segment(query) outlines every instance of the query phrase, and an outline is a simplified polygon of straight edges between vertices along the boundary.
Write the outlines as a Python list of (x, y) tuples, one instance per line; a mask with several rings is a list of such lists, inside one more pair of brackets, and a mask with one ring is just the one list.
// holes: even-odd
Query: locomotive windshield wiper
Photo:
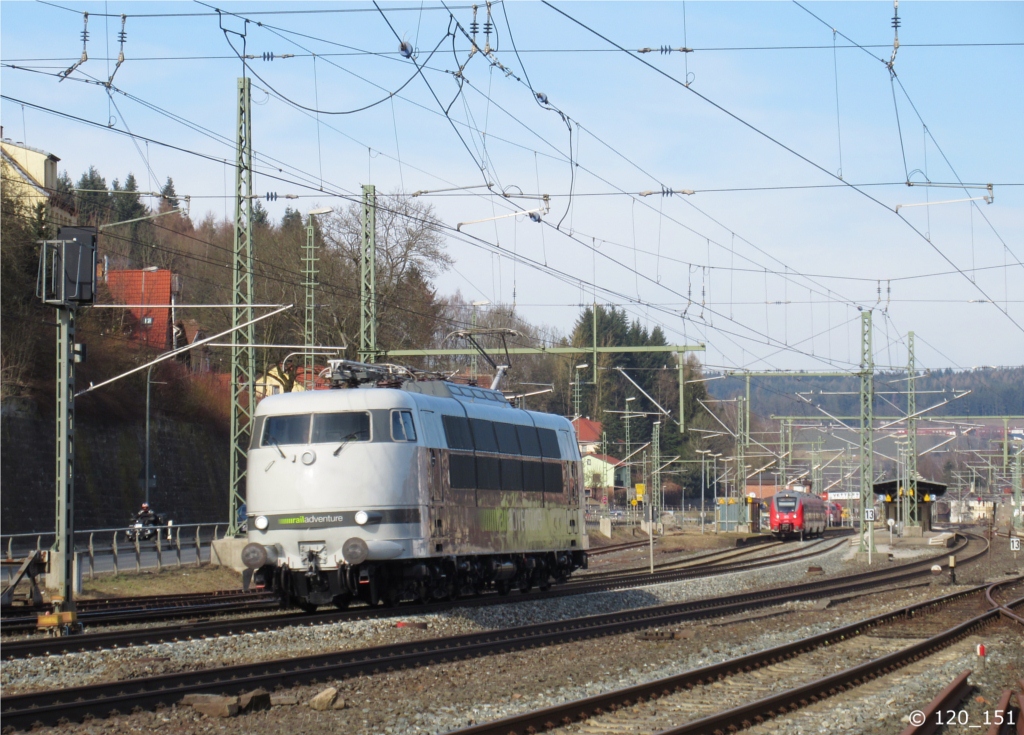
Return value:
[(275, 447), (282, 457), (282, 458), (286, 458), (286, 456), (276, 440), (272, 437), (268, 437), (270, 443)]
[(343, 438), (342, 443), (338, 447), (333, 453), (333, 456), (337, 456), (351, 441), (355, 439), (359, 436), (359, 432), (353, 432)]

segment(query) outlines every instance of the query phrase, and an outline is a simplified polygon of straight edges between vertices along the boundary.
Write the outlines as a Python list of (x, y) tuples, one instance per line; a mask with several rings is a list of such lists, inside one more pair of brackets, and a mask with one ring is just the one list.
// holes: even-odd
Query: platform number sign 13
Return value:
[(875, 522), (875, 509), (869, 508), (864, 510), (864, 518), (866, 522)]
[(1011, 537), (1010, 542), (1010, 551), (1017, 552), (1021, 550), (1021, 539), (1018, 537)]

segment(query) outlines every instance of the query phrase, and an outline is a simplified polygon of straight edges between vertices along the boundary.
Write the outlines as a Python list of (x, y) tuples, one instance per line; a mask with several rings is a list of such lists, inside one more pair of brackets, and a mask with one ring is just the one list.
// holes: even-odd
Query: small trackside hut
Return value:
[(268, 397), (256, 407), (247, 471), (248, 544), (242, 554), (250, 584), (279, 591), (284, 601), (308, 610), (330, 603), (343, 608), (356, 598), (373, 605), (411, 599), (424, 602), (494, 589), (505, 595), (514, 587), (525, 592), (535, 586), (544, 589), (586, 566), (587, 543), (581, 502), (582, 472), (573, 426), (564, 417), (514, 408), (500, 391), (450, 382), (397, 366), (373, 365), (338, 360), (331, 363), (332, 390), (298, 392)]

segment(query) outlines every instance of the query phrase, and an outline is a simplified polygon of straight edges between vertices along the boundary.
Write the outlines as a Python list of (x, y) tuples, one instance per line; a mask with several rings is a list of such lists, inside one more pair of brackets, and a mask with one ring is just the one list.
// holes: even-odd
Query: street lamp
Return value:
[(146, 421), (145, 444), (145, 456), (144, 501), (148, 504), (150, 499), (149, 494), (151, 481), (150, 468), (150, 386), (153, 384), (167, 384), (163, 382), (155, 382), (151, 380), (151, 373), (154, 365), (150, 365), (147, 370), (146, 389)]
[(701, 455), (701, 533), (704, 534), (705, 514), (706, 475), (706, 455), (710, 454), (712, 450), (697, 450), (697, 453)]
[(716, 515), (715, 532), (717, 535), (719, 524), (717, 518), (718, 514), (717, 510), (718, 502), (718, 482), (719, 478), (717, 464), (718, 458), (722, 456), (722, 453), (715, 453), (711, 455), (713, 459), (714, 487), (714, 506)]
[[(475, 331), (477, 324), (477, 307), (487, 306), (492, 302), (485, 299), (471, 302), (472, 310), (472, 327)], [(478, 366), (477, 355), (474, 353), (471, 359), (471, 376), (474, 381), (477, 377)]]
[(315, 287), (317, 274), (314, 217), (333, 212), (333, 208), (325, 206), (310, 210), (307, 214), (307, 236), (304, 273), (306, 277), (305, 286), (306, 306), (305, 310), (304, 369), (303, 387), (307, 390), (313, 390), (315, 386), (315, 359), (313, 353), (313, 347), (315, 343)]

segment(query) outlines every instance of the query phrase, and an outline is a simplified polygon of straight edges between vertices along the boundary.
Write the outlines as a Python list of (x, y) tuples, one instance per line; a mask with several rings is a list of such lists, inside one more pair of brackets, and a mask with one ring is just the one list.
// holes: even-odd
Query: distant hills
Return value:
[[(916, 382), (918, 412), (945, 400), (949, 403), (929, 412), (928, 416), (1024, 416), (1024, 367), (1010, 368), (989, 368), (960, 371), (946, 369), (918, 375)], [(829, 413), (848, 416), (859, 415), (859, 398), (860, 382), (858, 378), (825, 378), (795, 375), (751, 378), (751, 411), (764, 420), (776, 415), (801, 415), (822, 417), (822, 413), (797, 396), (798, 392)], [(876, 373), (874, 381), (876, 396), (873, 409), (877, 415), (895, 416), (906, 412), (907, 372)], [(705, 382), (710, 395), (719, 399), (728, 399), (744, 393), (746, 383), (743, 377), (727, 377)], [(953, 401), (954, 393), (970, 391), (968, 395)]]

